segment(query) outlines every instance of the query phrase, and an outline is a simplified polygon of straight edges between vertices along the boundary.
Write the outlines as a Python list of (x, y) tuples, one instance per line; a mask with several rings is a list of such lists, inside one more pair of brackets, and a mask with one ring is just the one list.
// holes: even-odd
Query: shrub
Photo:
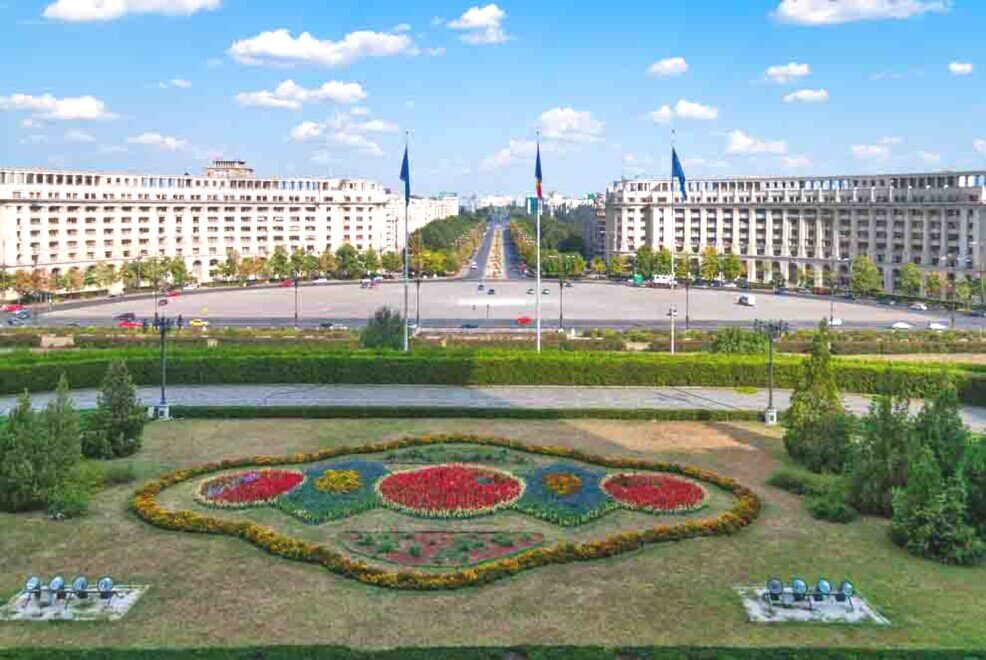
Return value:
[(108, 459), (132, 455), (140, 448), (143, 430), (146, 420), (146, 415), (136, 396), (136, 392), (125, 362), (118, 360), (110, 364), (103, 381), (95, 412), (88, 420), (87, 431), (83, 444), (83, 453), (87, 458)]
[(400, 350), (403, 346), (404, 336), (404, 319), (398, 312), (389, 307), (382, 307), (376, 311), (361, 334), (361, 346), (364, 348)]
[(892, 513), (892, 489), (904, 487), (907, 479), (908, 446), (912, 433), (913, 426), (909, 413), (909, 402), (907, 398), (895, 396), (889, 390), (873, 400), (868, 413), (861, 422), (861, 434), (852, 446), (849, 464), (850, 481), (849, 500), (859, 510), (866, 513), (888, 516)]
[(970, 524), (977, 528), (980, 538), (986, 541), (986, 439), (981, 436), (970, 438), (970, 443), (966, 450), (966, 463), (964, 469), (968, 492), (968, 499), (967, 504)]
[(826, 491), (830, 477), (809, 472), (797, 468), (783, 467), (773, 473), (767, 480), (767, 484), (798, 495), (805, 495), (820, 494)]
[(123, 484), (131, 483), (137, 479), (136, 469), (132, 462), (125, 462), (121, 463), (102, 463), (102, 483), (103, 487), (110, 487)]
[(813, 418), (797, 426), (788, 429), (784, 436), (784, 444), (790, 456), (797, 462), (813, 472), (841, 473), (845, 467), (847, 454), (856, 426), (856, 418), (850, 414), (840, 411), (832, 411), (822, 416)]
[(965, 427), (960, 414), (960, 407), (956, 389), (942, 374), (937, 387), (933, 390), (933, 394), (926, 399), (922, 408), (915, 418), (914, 425), (915, 442), (930, 448), (944, 478), (951, 478), (962, 466), (966, 447), (969, 441), (969, 432)]
[(765, 334), (731, 327), (719, 331), (712, 342), (711, 349), (713, 353), (736, 354), (765, 354), (768, 349), (768, 340)]
[(858, 512), (847, 503), (847, 494), (841, 479), (831, 482), (822, 492), (810, 495), (806, 499), (805, 504), (808, 511), (813, 518), (840, 523), (847, 523), (858, 518)]
[(91, 495), (94, 489), (91, 476), (78, 466), (55, 484), (48, 496), (48, 515), (55, 518), (72, 518), (84, 516), (88, 511)]

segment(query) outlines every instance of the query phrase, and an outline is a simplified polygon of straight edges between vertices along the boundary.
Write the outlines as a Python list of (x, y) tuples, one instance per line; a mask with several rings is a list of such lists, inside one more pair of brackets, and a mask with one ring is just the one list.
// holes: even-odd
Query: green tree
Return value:
[(963, 470), (968, 489), (968, 502), (969, 522), (976, 528), (981, 539), (986, 541), (986, 436), (970, 437), (970, 442), (965, 452), (966, 462)]
[(146, 417), (144, 409), (137, 398), (135, 389), (125, 362), (121, 360), (114, 360), (110, 365), (103, 380), (97, 402), (97, 408), (89, 420), (87, 432), (83, 440), (83, 454), (89, 458), (115, 458), (132, 455), (140, 448)]
[(916, 296), (920, 295), (922, 282), (922, 273), (919, 267), (912, 263), (907, 263), (901, 268), (899, 276), (899, 284), (901, 292), (905, 295), (912, 296)]
[(878, 269), (870, 257), (864, 254), (859, 254), (853, 260), (851, 266), (851, 286), (854, 293), (865, 296), (878, 294), (882, 289), (882, 280)]
[(577, 253), (570, 256), (570, 260), (567, 264), (567, 273), (570, 277), (574, 277), (578, 278), (583, 276), (586, 270), (587, 266), (585, 258), (581, 254)]
[(930, 449), (935, 460), (945, 478), (951, 478), (961, 467), (964, 461), (964, 453), (969, 441), (969, 432), (963, 423), (957, 389), (949, 377), (942, 374), (932, 389), (932, 394), (926, 398), (922, 407), (914, 421), (914, 442)]
[(347, 243), (339, 247), (336, 253), (336, 261), (338, 265), (338, 270), (344, 279), (359, 279), (363, 272), (363, 266), (359, 259), (359, 255), (355, 248)]
[(381, 307), (373, 315), (361, 334), (361, 344), (362, 348), (385, 349), (393, 349), (398, 350), (403, 347), (404, 327), (404, 320), (400, 313), (389, 307)]
[(715, 280), (719, 275), (719, 256), (714, 246), (709, 245), (703, 250), (701, 254), (700, 277), (705, 280)]
[(181, 287), (188, 283), (190, 278), (186, 264), (183, 258), (179, 256), (175, 256), (168, 263), (167, 269), (171, 279), (171, 283), (176, 287)]
[(942, 293), (946, 288), (946, 278), (945, 273), (936, 271), (928, 273), (925, 288), (927, 297), (932, 298), (940, 297)]
[(268, 262), (268, 267), (272, 275), (278, 279), (283, 279), (288, 277), (291, 273), (291, 268), (290, 259), (284, 247), (279, 245), (275, 249)]
[(391, 273), (399, 272), (403, 270), (403, 262), (402, 255), (394, 251), (389, 251), (381, 254), (381, 267), (384, 272)]
[(337, 262), (336, 257), (328, 247), (327, 247), (319, 257), (319, 269), (322, 274), (327, 277), (331, 277), (334, 276), (337, 269)]
[(26, 392), (19, 397), (17, 405), (9, 414), (6, 424), (0, 427), (0, 510), (11, 512), (23, 511), (40, 506), (45, 501), (46, 485), (42, 481), (39, 472), (39, 460), (44, 454), (44, 448), (41, 439), (42, 426), (37, 415), (31, 406), (30, 396)]
[(94, 276), (97, 286), (108, 288), (120, 280), (119, 274), (113, 265), (103, 262), (99, 262), (95, 267)]
[(294, 248), (291, 253), (288, 260), (289, 266), (289, 275), (300, 277), (304, 274), (306, 267), (306, 256), (305, 252), (297, 248)]
[(672, 271), (673, 261), (673, 255), (667, 247), (662, 245), (655, 254), (655, 260), (654, 269), (657, 274), (664, 275), (670, 275)]
[(716, 332), (710, 348), (713, 353), (730, 354), (766, 354), (768, 350), (768, 339), (763, 333), (746, 330), (739, 328), (728, 327)]
[(363, 255), (363, 264), (367, 273), (375, 275), (380, 268), (380, 260), (376, 251), (370, 246)]
[(849, 491), (849, 500), (861, 512), (886, 516), (892, 515), (892, 496), (894, 489), (905, 487), (907, 480), (908, 452), (913, 425), (909, 412), (909, 399), (894, 392), (892, 374), (888, 371), (881, 382), (881, 392), (870, 405), (868, 414), (862, 419), (860, 434), (851, 448)]
[(738, 256), (732, 253), (724, 254), (720, 259), (719, 269), (725, 281), (733, 281), (742, 276), (743, 272), (743, 266), (742, 262)]
[(609, 275), (612, 277), (625, 277), (628, 271), (627, 261), (625, 256), (618, 254), (611, 257), (608, 267)]
[(238, 252), (234, 250), (229, 250), (225, 261), (216, 268), (216, 272), (217, 276), (224, 280), (229, 281), (238, 278), (240, 271), (240, 258)]
[(594, 274), (599, 275), (604, 275), (607, 271), (607, 267), (606, 263), (603, 259), (599, 257), (595, 257), (591, 263), (591, 269)]
[(954, 288), (955, 297), (965, 308), (969, 308), (972, 297), (973, 290), (970, 282), (968, 279), (964, 279), (956, 284)]
[(635, 272), (645, 279), (651, 279), (654, 273), (655, 261), (655, 254), (650, 246), (644, 245), (637, 250), (635, 261)]

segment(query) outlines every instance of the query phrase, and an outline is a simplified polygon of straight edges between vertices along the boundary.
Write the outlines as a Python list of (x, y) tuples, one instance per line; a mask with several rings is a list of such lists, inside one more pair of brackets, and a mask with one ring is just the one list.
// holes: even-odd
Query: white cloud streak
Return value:
[(167, 151), (176, 151), (184, 149), (189, 146), (187, 141), (168, 136), (155, 132), (147, 132), (140, 135), (128, 138), (127, 142), (131, 144), (147, 146)]
[(201, 11), (210, 11), (218, 9), (222, 0), (58, 0), (46, 7), (42, 14), (47, 19), (70, 22), (110, 21), (132, 14), (158, 14), (170, 16), (188, 16)]
[(782, 140), (765, 140), (753, 137), (740, 130), (735, 130), (729, 133), (726, 151), (727, 154), (745, 155), (750, 154), (767, 153), (782, 154), (786, 153), (787, 149), (786, 143)]
[(945, 13), (951, 8), (948, 0), (782, 0), (776, 9), (772, 12), (772, 16), (780, 22), (811, 26), (830, 25), (862, 21), (887, 20), (902, 20), (930, 13)]
[(810, 67), (808, 64), (791, 61), (786, 64), (769, 66), (765, 71), (765, 77), (770, 80), (777, 83), (782, 84), (810, 75)]
[(276, 63), (284, 64), (309, 63), (332, 67), (346, 66), (360, 59), (374, 57), (386, 57), (418, 53), (411, 38), (405, 34), (394, 34), (369, 31), (358, 31), (347, 34), (339, 41), (319, 40), (306, 31), (294, 38), (286, 28), (261, 33), (254, 37), (234, 42), (227, 52), (235, 59), (243, 64), (258, 65)]
[(489, 4), (483, 7), (472, 6), (459, 17), (446, 23), (447, 27), (466, 32), (460, 36), (460, 40), (466, 43), (477, 45), (499, 44), (507, 41), (511, 38), (503, 30), (503, 22), (507, 14), (495, 4)]
[(246, 92), (238, 94), (236, 98), (241, 105), (252, 107), (275, 108), (298, 110), (306, 103), (330, 102), (342, 104), (351, 104), (363, 101), (368, 95), (359, 83), (329, 81), (314, 89), (309, 89), (299, 86), (292, 80), (286, 80), (278, 85), (273, 91)]
[(601, 140), (604, 129), (604, 123), (593, 117), (589, 111), (578, 111), (570, 107), (557, 107), (545, 111), (540, 118), (540, 124), (542, 133), (545, 138), (568, 142), (597, 142)]
[(49, 94), (41, 96), (35, 96), (20, 94), (14, 94), (10, 96), (0, 96), (0, 110), (8, 110), (33, 112), (43, 119), (54, 120), (98, 120), (115, 118), (116, 115), (108, 111), (103, 101), (91, 96), (74, 97), (59, 99)]
[(714, 107), (680, 98), (673, 108), (666, 104), (657, 110), (648, 113), (649, 118), (655, 123), (668, 124), (675, 118), (690, 120), (710, 121), (718, 118), (718, 109)]
[(803, 103), (822, 103), (828, 101), (829, 95), (825, 89), (802, 89), (785, 95), (782, 100), (786, 103), (798, 102)]
[(648, 75), (656, 77), (668, 77), (681, 75), (687, 72), (689, 67), (686, 60), (681, 57), (668, 57), (660, 60), (652, 64), (648, 70)]
[(952, 61), (954, 62), (949, 62), (948, 69), (951, 74), (958, 76), (965, 76), (970, 75), (974, 69), (973, 63)]

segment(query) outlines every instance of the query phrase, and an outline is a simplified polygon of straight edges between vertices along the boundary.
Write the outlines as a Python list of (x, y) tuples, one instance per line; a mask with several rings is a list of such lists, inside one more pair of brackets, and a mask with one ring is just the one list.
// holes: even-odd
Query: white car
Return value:
[(917, 311), (927, 311), (928, 309), (927, 305), (923, 303), (915, 303), (910, 306), (910, 309)]
[(189, 283), (181, 288), (185, 291), (192, 291), (200, 289), (200, 285), (196, 283)]
[(724, 282), (722, 286), (723, 288), (730, 289), (737, 289), (738, 285), (734, 282)]
[(907, 330), (912, 328), (912, 325), (909, 323), (900, 321), (892, 324), (891, 328), (897, 330)]
[(828, 322), (829, 327), (841, 327), (845, 324), (841, 318), (831, 318)]
[(939, 331), (944, 331), (949, 329), (949, 326), (947, 324), (938, 322), (932, 322), (928, 324), (928, 330)]
[(314, 279), (313, 284), (326, 284), (330, 281), (328, 279), (323, 277), (323, 278)]

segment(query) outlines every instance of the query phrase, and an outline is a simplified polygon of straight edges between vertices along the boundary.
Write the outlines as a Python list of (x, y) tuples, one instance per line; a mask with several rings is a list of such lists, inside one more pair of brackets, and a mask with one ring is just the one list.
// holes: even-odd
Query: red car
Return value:
[(2, 307), (2, 311), (7, 312), (14, 312), (19, 311), (25, 309), (25, 306), (20, 304), (7, 304)]
[(294, 283), (293, 280), (289, 279), (285, 279), (280, 282), (278, 286), (281, 288), (286, 288), (293, 287)]
[(531, 324), (533, 320), (531, 317), (525, 316), (520, 316), (516, 321), (518, 325), (526, 326)]
[(143, 323), (136, 321), (122, 321), (118, 323), (118, 327), (122, 329), (130, 329), (143, 328)]
[(176, 290), (170, 290), (165, 292), (165, 296), (168, 298), (173, 298), (180, 297), (181, 293), (180, 291)]

